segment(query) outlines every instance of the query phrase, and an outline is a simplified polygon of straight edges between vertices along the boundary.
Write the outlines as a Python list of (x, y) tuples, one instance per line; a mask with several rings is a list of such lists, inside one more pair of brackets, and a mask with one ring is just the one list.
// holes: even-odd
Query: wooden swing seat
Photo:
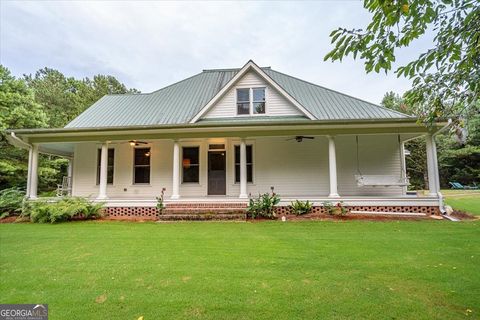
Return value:
[(408, 178), (404, 178), (392, 175), (354, 175), (358, 186), (362, 187), (363, 186), (386, 186), (384, 187), (393, 186), (408, 186), (409, 184)]

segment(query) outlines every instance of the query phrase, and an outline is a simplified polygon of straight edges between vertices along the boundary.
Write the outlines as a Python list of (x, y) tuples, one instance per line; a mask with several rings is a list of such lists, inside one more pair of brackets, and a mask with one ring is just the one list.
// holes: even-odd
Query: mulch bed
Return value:
[(11, 223), (15, 222), (18, 217), (16, 216), (10, 216), (2, 219), (0, 219), (0, 223)]
[(475, 216), (470, 214), (463, 211), (454, 210), (451, 214), (451, 216), (457, 218), (461, 220), (475, 220), (478, 218)]

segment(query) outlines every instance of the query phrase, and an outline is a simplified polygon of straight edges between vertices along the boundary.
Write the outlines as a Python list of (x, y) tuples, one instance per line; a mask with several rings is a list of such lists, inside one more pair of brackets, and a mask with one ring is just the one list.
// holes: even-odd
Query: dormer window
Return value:
[(266, 110), (266, 99), (265, 88), (241, 88), (237, 89), (237, 115), (250, 115), (265, 114)]

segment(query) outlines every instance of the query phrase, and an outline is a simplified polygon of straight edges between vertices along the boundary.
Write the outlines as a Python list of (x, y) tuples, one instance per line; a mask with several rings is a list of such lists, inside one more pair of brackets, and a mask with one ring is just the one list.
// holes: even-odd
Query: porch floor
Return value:
[[(282, 196), (279, 205), (287, 206), (293, 201), (297, 200), (306, 201), (308, 200), (315, 205), (320, 206), (325, 202), (329, 202), (336, 203), (342, 201), (344, 205), (357, 206), (439, 206), (441, 199), (439, 196), (424, 196), (414, 195), (392, 196), (342, 196), (338, 198), (330, 198), (327, 196), (319, 197), (318, 195), (314, 196), (303, 196)], [(182, 197), (178, 199), (171, 199), (167, 197), (164, 201), (164, 205), (181, 204), (206, 204), (210, 203), (215, 204), (226, 203), (224, 204), (233, 203), (248, 203), (249, 200), (230, 196), (206, 196), (204, 197)], [(137, 197), (133, 198), (129, 197), (117, 197), (104, 200), (91, 199), (97, 202), (105, 202), (107, 207), (122, 207), (145, 206), (147, 207), (156, 206), (157, 200), (150, 197)]]

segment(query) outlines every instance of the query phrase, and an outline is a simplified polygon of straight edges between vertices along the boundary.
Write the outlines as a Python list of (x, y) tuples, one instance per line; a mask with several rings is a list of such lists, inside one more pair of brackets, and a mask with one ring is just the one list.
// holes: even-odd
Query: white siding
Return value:
[(259, 76), (253, 72), (249, 72), (242, 77), (218, 102), (218, 103), (211, 108), (203, 118), (214, 118), (235, 117), (237, 116), (236, 105), (236, 88), (243, 87), (243, 88), (258, 87), (266, 87), (266, 115), (277, 116), (293, 116), (302, 115), (304, 114), (288, 101), (279, 93), (271, 87)]
[[(254, 182), (248, 185), (248, 192), (253, 195), (270, 191), (270, 187), (274, 186), (276, 192), (282, 196), (327, 196), (329, 192), (328, 161), (328, 146), (326, 137), (317, 137), (313, 140), (305, 140), (299, 143), (294, 140), (287, 141), (288, 137), (248, 139), (247, 143), (253, 145), (254, 173)], [(115, 150), (115, 161), (114, 184), (107, 186), (107, 193), (110, 198), (147, 198), (152, 199), (160, 194), (162, 187), (167, 188), (166, 197), (171, 195), (172, 177), (173, 142), (166, 140), (151, 142), (151, 185), (145, 186), (132, 184), (133, 178), (133, 148), (126, 143), (110, 144)], [(379, 135), (377, 136), (360, 136), (360, 169), (363, 174), (371, 174), (400, 175), (400, 158), (396, 135)], [(375, 196), (398, 196), (402, 194), (402, 187), (357, 187), (354, 176), (357, 171), (355, 136), (338, 136), (336, 141), (339, 195), (344, 196), (360, 196), (364, 195)], [(219, 139), (182, 141), (180, 146), (200, 146), (200, 183), (180, 184), (180, 197), (202, 197), (207, 195), (207, 160), (209, 143), (226, 143), (227, 181), (227, 196), (237, 197), (239, 193), (239, 185), (234, 183), (234, 145), (239, 144), (239, 140)], [(75, 196), (97, 196), (99, 188), (96, 184), (97, 144), (87, 143), (77, 145), (75, 149), (73, 191)]]
[[(113, 185), (107, 185), (107, 195), (111, 198), (153, 198), (161, 193), (162, 186), (171, 191), (172, 177), (172, 158), (173, 142), (169, 141), (159, 141), (150, 144), (151, 150), (151, 172), (150, 185), (137, 185), (133, 184), (133, 148), (127, 143), (117, 144), (113, 143), (108, 146), (115, 149), (114, 170), (114, 178)], [(75, 149), (74, 164), (74, 168), (73, 191), (75, 196), (87, 196), (96, 197), (98, 193), (98, 186), (96, 183), (97, 148), (101, 145), (92, 143), (78, 144)]]
[[(365, 136), (359, 136), (359, 165), (361, 173), (365, 175), (394, 175), (400, 177), (401, 173), (401, 169), (400, 150), (398, 144), (396, 135), (369, 135)], [(357, 173), (356, 142), (354, 136), (341, 136), (336, 138), (338, 187), (339, 194), (342, 196), (357, 195), (380, 195), (384, 196), (388, 195), (397, 196), (402, 195), (403, 191), (402, 187), (386, 187), (380, 186), (358, 187), (354, 177)]]

